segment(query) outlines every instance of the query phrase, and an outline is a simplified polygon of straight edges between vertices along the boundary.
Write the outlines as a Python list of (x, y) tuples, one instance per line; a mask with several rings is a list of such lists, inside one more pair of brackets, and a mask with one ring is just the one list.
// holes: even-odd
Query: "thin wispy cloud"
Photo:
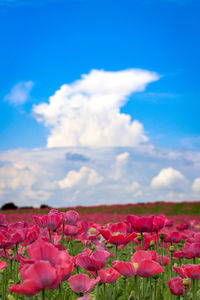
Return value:
[(30, 93), (34, 85), (35, 84), (31, 81), (27, 81), (25, 82), (20, 82), (13, 86), (9, 93), (4, 97), (4, 100), (8, 101), (11, 104), (15, 106), (20, 106), (24, 104), (28, 101), (30, 97)]

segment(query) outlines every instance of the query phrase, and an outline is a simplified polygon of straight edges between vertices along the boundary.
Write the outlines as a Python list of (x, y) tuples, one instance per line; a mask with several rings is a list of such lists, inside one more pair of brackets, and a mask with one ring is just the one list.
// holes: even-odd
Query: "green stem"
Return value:
[(42, 300), (45, 300), (45, 289), (43, 289), (42, 292)]
[(184, 300), (186, 300), (187, 294), (187, 288), (188, 287), (184, 286)]
[(126, 287), (127, 281), (126, 283), (126, 278), (124, 278), (124, 300), (128, 299), (126, 297)]
[(62, 250), (64, 250), (64, 225), (63, 223), (62, 234)]
[(49, 234), (50, 244), (51, 242), (51, 230), (49, 228)]
[(154, 300), (156, 300), (156, 295), (157, 297), (156, 292), (157, 284), (157, 280), (154, 279)]
[(159, 252), (159, 238), (158, 231), (156, 231), (157, 239), (157, 248)]
[(141, 231), (142, 241), (142, 245), (144, 251), (144, 244), (143, 233)]
[(192, 279), (192, 283), (193, 293), (193, 300), (196, 300), (197, 299), (196, 295), (197, 297), (195, 286), (195, 279)]
[(115, 248), (116, 246), (116, 261), (118, 258), (118, 248), (116, 244)]

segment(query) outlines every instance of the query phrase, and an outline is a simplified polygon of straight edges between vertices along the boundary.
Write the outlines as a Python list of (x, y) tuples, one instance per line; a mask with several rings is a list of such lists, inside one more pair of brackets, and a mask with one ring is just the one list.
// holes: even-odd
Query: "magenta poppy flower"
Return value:
[(29, 256), (31, 261), (49, 261), (52, 266), (56, 269), (58, 274), (61, 278), (61, 281), (68, 279), (71, 274), (73, 270), (73, 266), (74, 266), (71, 258), (67, 251), (60, 251), (53, 245), (47, 242), (41, 241), (43, 240), (39, 240), (27, 247), (27, 252)]
[(184, 257), (185, 257), (189, 259), (191, 259), (196, 257), (200, 257), (200, 243), (185, 243), (183, 246), (182, 253), (183, 251)]
[(120, 274), (118, 271), (112, 268), (105, 268), (107, 269), (102, 269), (98, 271), (98, 275), (100, 278), (100, 282), (103, 283), (111, 283), (115, 282), (118, 278)]
[(24, 229), (24, 235), (25, 235), (23, 243), (20, 244), (24, 246), (25, 246), (29, 245), (38, 239), (39, 235), (39, 227), (37, 225), (33, 225), (33, 226)]
[(39, 217), (37, 216), (33, 216), (33, 218), (36, 223), (40, 228), (44, 228), (52, 230), (56, 230), (61, 224), (62, 220), (61, 216), (57, 214), (50, 213), (50, 214)]
[(1, 214), (0, 215), (0, 225), (5, 225), (6, 223), (6, 219), (5, 215)]
[(66, 225), (76, 225), (79, 220), (79, 216), (78, 212), (74, 211), (75, 210), (72, 210), (62, 213), (62, 223)]
[(15, 243), (11, 242), (11, 236), (8, 231), (5, 230), (1, 230), (0, 233), (0, 248), (7, 249), (11, 248), (15, 246)]
[(139, 250), (133, 254), (131, 258), (131, 262), (134, 264), (137, 264), (137, 275), (141, 276), (142, 277), (148, 277), (159, 273), (164, 272), (164, 270), (160, 265), (160, 264), (154, 261), (153, 258), (154, 252)]
[(136, 272), (136, 268), (135, 268), (133, 263), (129, 262), (119, 261), (114, 261), (113, 263), (112, 261), (113, 268), (119, 272), (119, 273), (125, 277), (127, 277), (127, 278), (135, 276), (137, 274)]
[(179, 243), (181, 241), (182, 237), (182, 236), (179, 232), (175, 231), (165, 234), (165, 238), (164, 239), (165, 242), (173, 244), (174, 243)]
[(90, 279), (90, 277), (88, 275), (84, 274), (79, 274), (72, 276), (69, 280), (69, 284), (72, 290), (76, 293), (85, 293), (89, 292), (94, 288), (95, 284), (99, 282), (100, 278), (98, 277), (95, 279)]
[(20, 274), (22, 278), (23, 282), (23, 283), (19, 285), (18, 284), (14, 284), (8, 289), (12, 292), (24, 294), (29, 296), (33, 296), (37, 294), (40, 290), (47, 289), (55, 289), (59, 286), (61, 279), (56, 270), (54, 267), (53, 268), (49, 262), (50, 261), (38, 261), (33, 264), (27, 265), (26, 265), (20, 270)]
[(154, 216), (153, 222), (155, 230), (156, 231), (158, 231), (162, 229), (165, 225), (166, 221), (166, 217), (164, 215), (160, 215), (158, 216)]
[(180, 267), (173, 267), (173, 271), (174, 269), (182, 278), (199, 279), (200, 279), (200, 264), (196, 265), (186, 264), (188, 265), (183, 265)]
[[(184, 296), (184, 292), (183, 279), (179, 277), (175, 277), (173, 278), (169, 281), (167, 283), (169, 287), (172, 294), (177, 296), (179, 295)], [(188, 291), (189, 283), (186, 289), (186, 291)]]
[(155, 228), (153, 220), (154, 220), (154, 216), (144, 216), (140, 217), (133, 215), (128, 215), (126, 218), (128, 222), (130, 222), (133, 228), (136, 232), (151, 232), (155, 231)]
[(156, 262), (152, 260), (147, 260), (143, 259), (138, 265), (137, 271), (137, 275), (141, 276), (142, 277), (147, 277), (152, 276), (158, 274), (162, 272), (164, 272), (164, 270), (159, 263)]
[(75, 236), (79, 233), (79, 228), (77, 226), (71, 225), (65, 225), (64, 230), (64, 234), (67, 236), (72, 236), (70, 237)]
[(93, 295), (92, 297), (92, 294), (87, 294), (81, 297), (78, 297), (77, 300), (88, 300), (92, 299)]
[(105, 266), (107, 258), (111, 255), (110, 254), (108, 251), (100, 250), (96, 250), (91, 256), (86, 253), (79, 254), (76, 260), (76, 264), (80, 267), (89, 271), (96, 271), (101, 269)]
[(100, 232), (105, 239), (111, 244), (113, 244), (117, 246), (127, 244), (131, 241), (134, 240), (137, 235), (136, 233), (127, 234), (127, 226), (125, 223), (121, 222), (117, 223), (113, 223), (109, 224), (108, 229), (101, 229)]
[(140, 250), (136, 252), (132, 255), (131, 260), (132, 263), (137, 263), (139, 264), (142, 260), (146, 259), (144, 260), (152, 260), (152, 252), (148, 251)]
[(3, 261), (0, 261), (0, 270), (2, 270), (7, 267), (7, 263)]

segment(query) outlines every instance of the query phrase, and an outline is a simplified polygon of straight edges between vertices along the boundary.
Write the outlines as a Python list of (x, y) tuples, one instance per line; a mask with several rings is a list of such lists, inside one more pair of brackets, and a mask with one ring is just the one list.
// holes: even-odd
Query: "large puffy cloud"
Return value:
[[(107, 203), (133, 203), (139, 201), (145, 202), (154, 201), (169, 201), (196, 199), (196, 196), (191, 194), (191, 186), (194, 176), (198, 177), (200, 170), (197, 163), (197, 154), (194, 162), (190, 160), (195, 156), (191, 155), (180, 154), (178, 158), (175, 156), (169, 157), (165, 151), (159, 155), (139, 151), (134, 148), (83, 148), (73, 148), (32, 149), (19, 149), (2, 152), (0, 152), (0, 205), (6, 202), (14, 201), (18, 205), (30, 205), (39, 206), (42, 202), (52, 206), (61, 206), (65, 207), (73, 203), (73, 205), (90, 205)], [(187, 174), (187, 181), (182, 180), (182, 176), (178, 176), (179, 180), (178, 179), (172, 188), (165, 189), (153, 189), (149, 186), (149, 182), (163, 167), (163, 165), (172, 165), (174, 170), (178, 170), (182, 174)], [(116, 170), (121, 170), (117, 174)]]
[(159, 76), (156, 73), (138, 69), (129, 69), (124, 71), (112, 72), (108, 72), (101, 70), (93, 70), (87, 75), (82, 75), (82, 78), (70, 84), (64, 84), (54, 95), (50, 97), (48, 103), (42, 103), (33, 107), (33, 112), (38, 122), (42, 122), (50, 129), (50, 133), (47, 143), (47, 147), (84, 146), (100, 147), (115, 146), (131, 146), (135, 147), (148, 142), (148, 138), (145, 134), (143, 124), (136, 120), (132, 121), (130, 115), (124, 114), (120, 112), (120, 108), (125, 104), (128, 98), (132, 93), (144, 90), (149, 83), (158, 80)]
[(79, 171), (76, 171), (72, 170), (67, 174), (65, 178), (59, 181), (58, 180), (58, 184), (61, 189), (70, 188), (81, 185), (82, 184), (89, 186), (95, 185), (100, 183), (103, 179), (103, 177), (101, 176), (93, 169), (83, 166)]
[(200, 177), (199, 177), (195, 179), (192, 185), (192, 189), (195, 194), (195, 195), (200, 196)]
[(151, 182), (151, 187), (154, 189), (170, 189), (175, 187), (184, 181), (185, 181), (185, 178), (181, 172), (171, 167), (167, 168), (165, 168), (160, 171), (158, 175), (153, 178)]

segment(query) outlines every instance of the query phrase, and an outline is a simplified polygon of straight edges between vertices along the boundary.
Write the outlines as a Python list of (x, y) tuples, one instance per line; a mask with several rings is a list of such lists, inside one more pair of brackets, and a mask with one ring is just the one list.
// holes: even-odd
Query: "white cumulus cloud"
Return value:
[(22, 105), (28, 100), (30, 95), (30, 91), (32, 90), (34, 84), (32, 81), (29, 81), (25, 82), (20, 82), (13, 86), (10, 92), (5, 96), (5, 100), (14, 105)]
[(117, 155), (116, 160), (118, 163), (126, 163), (128, 159), (129, 155), (130, 156), (128, 152), (124, 152), (124, 153)]
[(83, 184), (87, 184), (85, 185), (90, 186), (98, 184), (103, 180), (103, 177), (98, 174), (95, 170), (87, 167), (83, 167), (78, 171), (71, 170), (63, 180), (58, 181), (58, 184), (61, 189), (71, 188)]
[(200, 195), (200, 177), (199, 177), (195, 179), (192, 185), (192, 189), (195, 194)]
[(159, 76), (156, 73), (138, 69), (130, 69), (116, 72), (108, 72), (101, 70), (92, 70), (88, 75), (82, 75), (81, 79), (69, 84), (64, 84), (54, 95), (50, 97), (48, 103), (42, 103), (33, 107), (33, 112), (37, 121), (42, 122), (50, 129), (50, 134), (47, 141), (47, 147), (83, 146), (92, 147), (99, 147), (103, 146), (107, 147), (116, 146), (130, 146), (135, 147), (141, 144), (148, 142), (148, 138), (145, 134), (143, 124), (136, 120), (132, 121), (130, 115), (126, 114), (120, 112), (120, 108), (125, 105), (129, 97), (132, 93), (145, 90), (146, 86), (151, 82), (158, 80)]
[(153, 177), (153, 178), (151, 182), (151, 186), (153, 189), (174, 188), (185, 180), (185, 178), (181, 172), (171, 167), (167, 168), (165, 168), (161, 170), (157, 176)]

